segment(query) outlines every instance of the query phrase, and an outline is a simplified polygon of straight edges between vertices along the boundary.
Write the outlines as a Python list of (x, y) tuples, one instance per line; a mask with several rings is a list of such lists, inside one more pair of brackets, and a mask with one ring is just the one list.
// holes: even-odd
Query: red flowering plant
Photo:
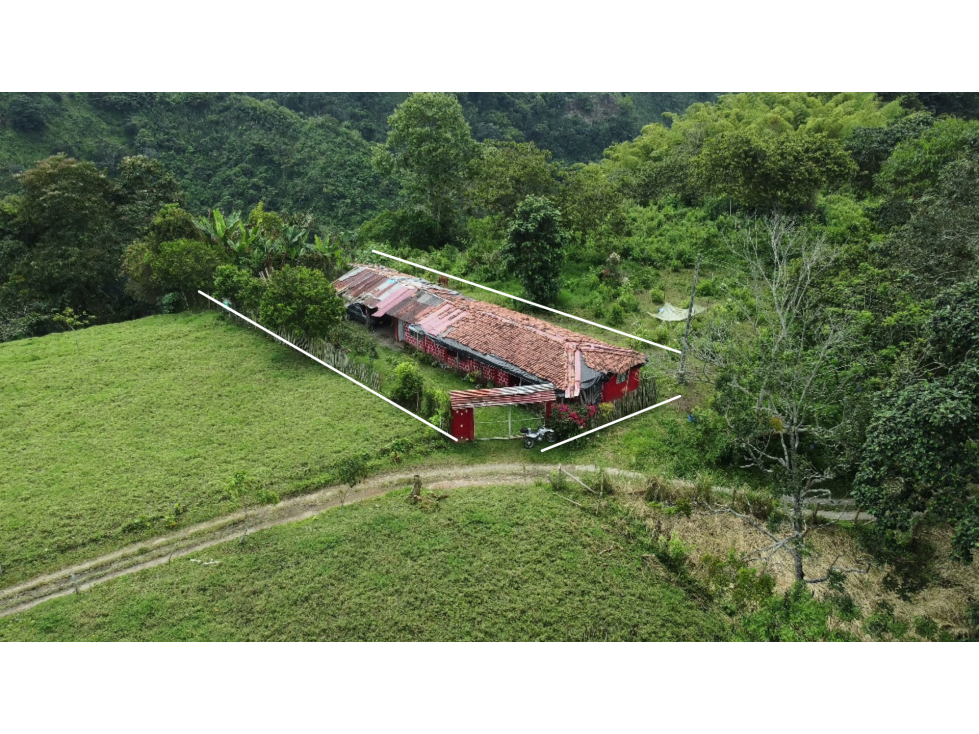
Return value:
[(598, 411), (596, 406), (572, 405), (563, 403), (556, 406), (551, 415), (550, 426), (561, 440), (569, 438), (594, 425)]

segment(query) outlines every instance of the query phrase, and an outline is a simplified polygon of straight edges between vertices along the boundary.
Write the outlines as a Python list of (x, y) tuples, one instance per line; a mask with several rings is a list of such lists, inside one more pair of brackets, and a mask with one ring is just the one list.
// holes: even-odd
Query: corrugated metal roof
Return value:
[(489, 407), (502, 405), (529, 404), (552, 402), (556, 400), (554, 384), (546, 383), (539, 385), (522, 386), (458, 391), (450, 391), (450, 404), (452, 409), (476, 407)]

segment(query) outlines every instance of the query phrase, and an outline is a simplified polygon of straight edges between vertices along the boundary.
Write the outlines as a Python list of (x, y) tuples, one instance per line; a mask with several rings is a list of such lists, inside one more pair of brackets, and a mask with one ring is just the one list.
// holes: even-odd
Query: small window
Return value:
[(616, 381), (617, 384), (621, 384), (627, 381), (628, 377), (628, 372), (627, 372), (617, 374)]

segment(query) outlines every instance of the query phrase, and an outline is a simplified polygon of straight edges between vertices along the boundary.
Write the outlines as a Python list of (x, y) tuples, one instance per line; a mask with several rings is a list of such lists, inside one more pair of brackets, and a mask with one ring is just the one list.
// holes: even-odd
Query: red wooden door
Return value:
[(474, 440), (474, 412), (473, 408), (452, 409), (452, 435), (461, 441), (469, 441)]

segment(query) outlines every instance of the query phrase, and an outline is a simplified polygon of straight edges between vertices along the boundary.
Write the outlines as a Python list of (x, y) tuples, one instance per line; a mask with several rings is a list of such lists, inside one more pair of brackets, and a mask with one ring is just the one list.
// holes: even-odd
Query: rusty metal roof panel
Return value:
[(396, 287), (388, 290), (384, 296), (377, 304), (377, 310), (373, 315), (376, 317), (380, 317), (386, 314), (393, 308), (404, 301), (411, 298), (417, 291), (416, 289), (399, 283)]
[(536, 385), (457, 391), (450, 391), (450, 404), (452, 409), (521, 404), (536, 404), (556, 401), (555, 386), (550, 383)]
[(443, 333), (447, 328), (459, 320), (464, 319), (470, 315), (469, 311), (458, 308), (451, 304), (447, 304), (426, 315), (422, 320), (418, 322), (418, 326), (427, 333), (436, 336)]
[(422, 318), (437, 307), (424, 304), (415, 299), (398, 304), (392, 309), (388, 311), (388, 315), (406, 322), (410, 324), (415, 324)]

